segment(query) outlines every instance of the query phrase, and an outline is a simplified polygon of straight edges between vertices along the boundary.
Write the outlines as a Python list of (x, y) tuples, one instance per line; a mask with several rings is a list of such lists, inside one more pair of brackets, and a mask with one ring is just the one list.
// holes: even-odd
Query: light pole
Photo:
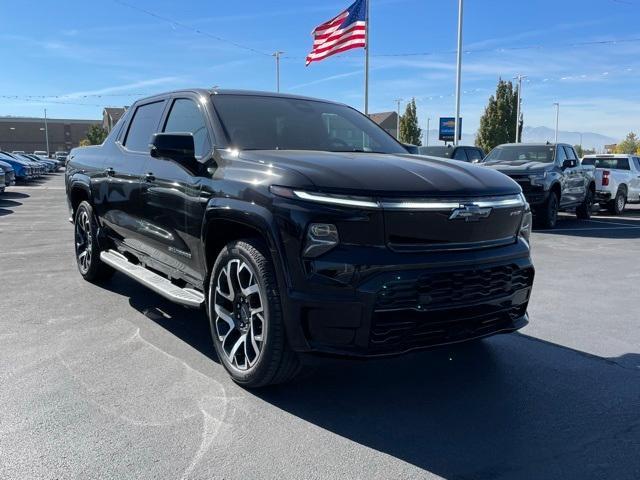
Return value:
[(397, 105), (397, 127), (396, 131), (397, 133), (396, 137), (399, 142), (400, 140), (400, 105), (402, 101), (402, 99), (396, 99), (395, 101)]
[(514, 78), (518, 80), (517, 97), (517, 107), (516, 124), (516, 128), (515, 143), (520, 143), (521, 139), (520, 138), (520, 128), (521, 106), (521, 97), (522, 83), (522, 79), (526, 78), (528, 77), (519, 74)]
[(281, 55), (286, 52), (278, 51), (277, 51), (272, 54), (275, 57), (276, 61), (276, 83), (277, 91), (279, 94), (280, 90), (280, 59)]
[(457, 146), (459, 141), (461, 124), (460, 126), (460, 113), (461, 79), (462, 56), (463, 30), (463, 0), (458, 0), (458, 5), (459, 9), (458, 14), (458, 23), (457, 46), (457, 56), (456, 79), (456, 95), (455, 118), (454, 145)]
[(428, 117), (427, 119), (427, 123), (426, 140), (426, 146), (429, 146), (430, 125), (430, 117)]
[(50, 158), (49, 140), (48, 131), (47, 112), (45, 108), (44, 110), (44, 114), (45, 134), (46, 148), (47, 154), (47, 158)]
[[(11, 141), (13, 141), (13, 132), (17, 129), (14, 127), (9, 127), (10, 133), (10, 140), (9, 144), (11, 145)], [(7, 150), (18, 150), (17, 148), (11, 148)], [(15, 147), (15, 145), (13, 146)]]
[(557, 101), (553, 104), (556, 108), (556, 116), (555, 135), (555, 142), (553, 143), (558, 143), (559, 120), (559, 111), (560, 105)]

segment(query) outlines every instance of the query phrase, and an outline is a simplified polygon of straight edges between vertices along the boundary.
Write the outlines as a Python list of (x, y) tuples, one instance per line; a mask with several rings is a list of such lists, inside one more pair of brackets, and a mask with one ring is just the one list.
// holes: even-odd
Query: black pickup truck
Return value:
[(504, 175), (482, 167), (409, 155), (404, 147), (365, 116), (348, 106), (306, 98), (255, 92), (196, 90), (167, 93), (138, 101), (126, 113), (101, 146), (77, 148), (70, 153), (66, 175), (66, 188), (75, 234), (75, 250), (80, 274), (89, 281), (106, 280), (116, 269), (178, 304), (206, 308), (216, 353), (233, 379), (248, 388), (287, 381), (299, 371), (302, 354), (315, 352), (356, 356), (385, 355), (516, 331), (528, 322), (527, 309), (534, 275), (529, 246), (531, 216), (518, 184)]
[(484, 165), (504, 173), (520, 184), (533, 213), (535, 223), (542, 228), (550, 229), (556, 226), (559, 211), (573, 209), (579, 219), (590, 219), (595, 198), (595, 180), (593, 167), (582, 166), (573, 147), (567, 144), (522, 144), (506, 144), (495, 147), (484, 160)]

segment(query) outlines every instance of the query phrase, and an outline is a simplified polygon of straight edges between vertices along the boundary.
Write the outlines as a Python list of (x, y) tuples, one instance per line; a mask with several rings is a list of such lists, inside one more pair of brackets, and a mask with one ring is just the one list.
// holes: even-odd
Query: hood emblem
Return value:
[(467, 205), (462, 205), (458, 208), (454, 209), (449, 217), (449, 220), (463, 219), (466, 222), (476, 222), (481, 219), (488, 218), (492, 211), (492, 207), (480, 207), (473, 204)]

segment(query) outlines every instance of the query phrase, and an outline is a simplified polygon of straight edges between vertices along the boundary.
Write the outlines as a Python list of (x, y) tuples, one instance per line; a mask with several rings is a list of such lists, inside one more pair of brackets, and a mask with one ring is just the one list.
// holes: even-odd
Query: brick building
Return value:
[[(0, 150), (8, 151), (21, 150), (27, 152), (38, 150), (46, 151), (46, 143), (44, 118), (10, 117), (0, 117)], [(77, 146), (86, 135), (91, 125), (102, 125), (102, 120), (59, 119), (51, 118), (47, 120), (50, 152), (61, 151), (67, 151)]]

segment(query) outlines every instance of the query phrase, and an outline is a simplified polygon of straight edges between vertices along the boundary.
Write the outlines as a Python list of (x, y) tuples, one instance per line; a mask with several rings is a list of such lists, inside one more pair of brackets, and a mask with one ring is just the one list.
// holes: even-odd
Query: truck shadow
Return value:
[[(614, 358), (603, 358), (520, 334), (493, 337), (480, 342), (413, 353), (400, 357), (365, 361), (325, 358), (315, 360), (313, 374), (287, 385), (251, 391), (252, 395), (311, 424), (345, 439), (394, 457), (445, 478), (576, 478), (639, 478), (640, 462), (640, 354), (630, 353)], [(128, 298), (131, 306), (193, 348), (217, 362), (204, 312), (186, 309), (165, 300), (120, 273), (103, 286)]]

